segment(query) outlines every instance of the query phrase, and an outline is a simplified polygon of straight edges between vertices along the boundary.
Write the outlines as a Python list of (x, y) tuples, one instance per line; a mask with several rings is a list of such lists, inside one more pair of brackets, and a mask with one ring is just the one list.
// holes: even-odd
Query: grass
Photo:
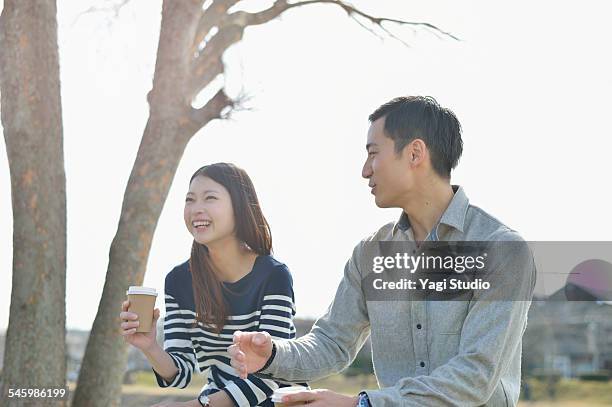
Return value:
[[(612, 382), (595, 382), (572, 380), (561, 380), (555, 385), (555, 399), (549, 399), (547, 383), (534, 379), (529, 379), (533, 401), (521, 401), (518, 407), (603, 407), (612, 405)], [(184, 389), (158, 387), (153, 372), (141, 372), (136, 375), (134, 384), (123, 386), (123, 395), (122, 406), (133, 407), (152, 404), (162, 401), (184, 401), (196, 398), (201, 388), (204, 384), (204, 378), (200, 375), (195, 376), (189, 386)], [(349, 376), (335, 375), (310, 384), (312, 388), (325, 388), (349, 395), (354, 395), (363, 389), (372, 389), (378, 387), (374, 376), (370, 375)]]
[(600, 406), (612, 406), (612, 382), (581, 381), (570, 379), (564, 379), (558, 382), (555, 386), (555, 393), (554, 400), (551, 400), (546, 382), (534, 379), (528, 379), (528, 382), (531, 387), (532, 399), (544, 403), (554, 403), (552, 404), (530, 404), (534, 406), (555, 405), (560, 405), (560, 402), (575, 403), (580, 403), (568, 405)]

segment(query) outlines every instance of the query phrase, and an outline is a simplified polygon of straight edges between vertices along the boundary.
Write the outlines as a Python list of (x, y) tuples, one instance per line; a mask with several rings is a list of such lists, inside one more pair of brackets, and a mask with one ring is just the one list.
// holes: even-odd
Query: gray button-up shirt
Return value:
[[(310, 333), (296, 340), (275, 340), (277, 352), (270, 366), (262, 373), (284, 380), (295, 382), (313, 381), (342, 370), (349, 365), (370, 334), (371, 336), (373, 364), (380, 389), (366, 391), (373, 407), (402, 406), (513, 406), (517, 404), (520, 390), (521, 339), (525, 329), (530, 301), (499, 301), (492, 289), (467, 301), (371, 301), (366, 298), (362, 285), (367, 274), (372, 272), (371, 253), (364, 253), (376, 246), (368, 243), (380, 241), (414, 242), (414, 238), (406, 215), (402, 214), (398, 222), (388, 224), (357, 245), (348, 261), (334, 300), (325, 314), (315, 324)], [(455, 241), (522, 241), (519, 235), (479, 208), (470, 204), (462, 188), (453, 185), (455, 195), (438, 223), (428, 236), (428, 240)], [(532, 292), (535, 281), (535, 267), (532, 255), (527, 245), (520, 245), (523, 249), (517, 251), (502, 265), (507, 275), (523, 273), (527, 278), (518, 279), (525, 287), (517, 288)], [(505, 287), (499, 289), (517, 289)]]

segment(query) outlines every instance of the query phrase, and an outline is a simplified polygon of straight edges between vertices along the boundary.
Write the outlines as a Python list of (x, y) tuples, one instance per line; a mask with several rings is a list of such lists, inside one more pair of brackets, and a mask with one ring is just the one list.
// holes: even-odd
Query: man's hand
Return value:
[(150, 407), (201, 407), (201, 404), (197, 401), (199, 400), (189, 400), (191, 401), (183, 402), (175, 402), (173, 401), (165, 402), (158, 403)]
[(233, 340), (234, 344), (228, 348), (228, 352), (231, 358), (231, 365), (235, 368), (242, 379), (246, 379), (248, 374), (258, 371), (266, 364), (272, 353), (272, 340), (270, 334), (266, 332), (246, 332), (236, 331), (233, 336)]
[(290, 406), (299, 406), (308, 405), (308, 407), (356, 407), (358, 402), (358, 396), (347, 396), (336, 393), (326, 389), (317, 389), (315, 390), (305, 391), (284, 396), (282, 400), (283, 403)]

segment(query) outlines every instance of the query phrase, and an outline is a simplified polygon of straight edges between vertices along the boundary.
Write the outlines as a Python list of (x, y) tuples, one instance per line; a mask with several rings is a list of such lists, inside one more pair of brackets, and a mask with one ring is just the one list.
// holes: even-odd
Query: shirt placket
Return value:
[(414, 348), (415, 360), (416, 365), (415, 370), (416, 375), (424, 375), (428, 374), (429, 366), (429, 358), (427, 350), (427, 333), (426, 302), (425, 300), (416, 300), (411, 302), (411, 320), (413, 325), (411, 330)]
[[(429, 357), (427, 343), (427, 334), (428, 330), (427, 317), (427, 301), (421, 291), (418, 298), (411, 302), (411, 320), (413, 325), (411, 330), (413, 339), (415, 359), (415, 373), (418, 375), (425, 375), (429, 374)], [(428, 236), (425, 241), (438, 241), (437, 226), (436, 224)]]
[[(411, 293), (412, 297), (410, 303), (410, 320), (412, 324), (410, 331), (412, 335), (413, 348), (415, 358), (413, 363), (415, 363), (414, 370), (416, 375), (425, 375), (429, 374), (429, 358), (427, 342), (428, 331), (427, 316), (427, 301), (423, 292), (419, 290), (416, 290)], [(401, 229), (402, 236), (398, 238), (401, 240), (406, 240), (416, 244), (412, 228)], [(438, 230), (438, 224), (436, 224), (425, 240), (428, 241), (439, 241)], [(416, 245), (412, 245), (412, 255), (417, 255), (418, 249)]]

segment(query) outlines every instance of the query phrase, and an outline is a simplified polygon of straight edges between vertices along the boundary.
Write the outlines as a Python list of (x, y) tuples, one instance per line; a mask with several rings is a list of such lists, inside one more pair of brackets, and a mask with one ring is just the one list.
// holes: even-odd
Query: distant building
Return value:
[(607, 370), (612, 371), (612, 305), (599, 301), (565, 301), (560, 292), (543, 301), (534, 301), (529, 312), (528, 324), (523, 341), (523, 367), (527, 374), (537, 369), (556, 372), (564, 377), (575, 377)]

